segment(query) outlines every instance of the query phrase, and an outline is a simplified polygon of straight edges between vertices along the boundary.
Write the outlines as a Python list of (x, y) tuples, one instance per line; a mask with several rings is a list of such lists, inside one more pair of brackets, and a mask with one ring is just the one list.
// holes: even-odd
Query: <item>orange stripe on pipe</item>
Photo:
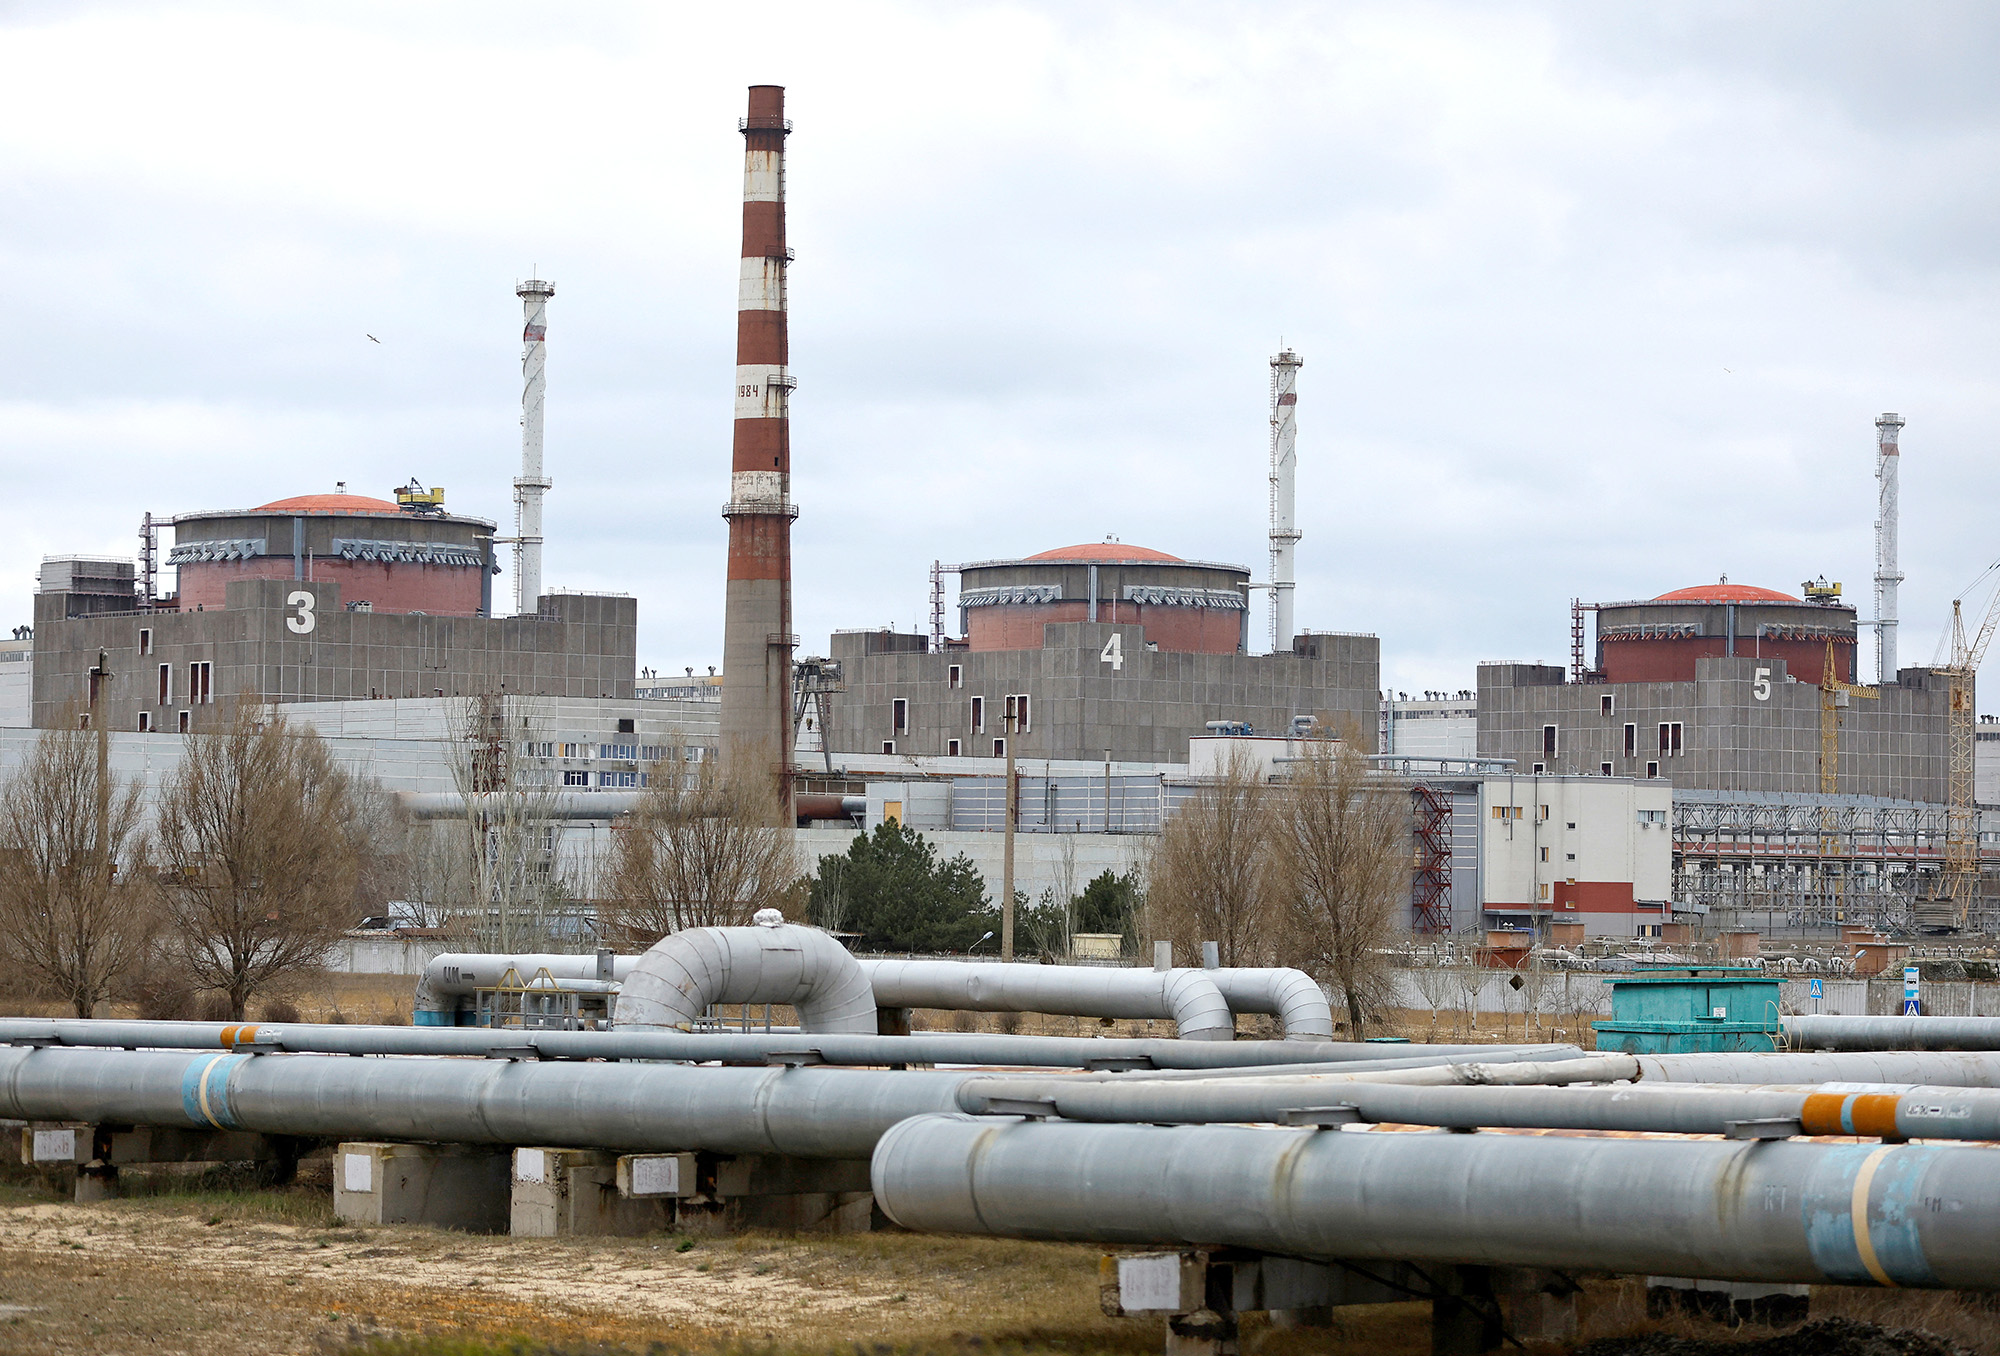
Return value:
[(1842, 1111), (1847, 1098), (1845, 1094), (1829, 1093), (1813, 1093), (1806, 1096), (1800, 1114), (1802, 1130), (1808, 1136), (1844, 1135), (1850, 1133), (1843, 1125)]
[(1891, 1094), (1861, 1094), (1854, 1096), (1850, 1116), (1854, 1134), (1865, 1136), (1900, 1138), (1896, 1115), (1899, 1097)]

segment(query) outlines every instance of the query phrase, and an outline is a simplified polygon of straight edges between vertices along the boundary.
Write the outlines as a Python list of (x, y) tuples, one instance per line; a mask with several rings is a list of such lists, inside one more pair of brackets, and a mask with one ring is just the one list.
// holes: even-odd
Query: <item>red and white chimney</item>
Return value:
[(790, 125), (785, 118), (782, 86), (752, 86), (749, 91), (748, 115), (740, 124), (746, 151), (735, 392), (735, 417), (730, 498), (723, 511), (729, 525), (723, 679), (720, 719), (724, 767), (771, 777), (789, 823), (793, 743), (792, 712), (792, 624), (790, 526), (798, 511), (789, 496), (788, 396), (797, 383), (788, 370), (784, 149)]

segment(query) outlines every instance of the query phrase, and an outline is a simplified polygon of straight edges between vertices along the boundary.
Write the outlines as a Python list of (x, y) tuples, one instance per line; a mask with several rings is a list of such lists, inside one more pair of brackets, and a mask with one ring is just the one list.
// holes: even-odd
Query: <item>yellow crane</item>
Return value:
[(1974, 773), (1977, 669), (2000, 621), (2000, 589), (1996, 589), (1971, 640), (1966, 637), (1963, 603), (2000, 565), (1996, 564), (1983, 573), (1971, 588), (1953, 600), (1949, 662), (1940, 667), (1948, 682), (1948, 792), (1943, 889), (1955, 912), (1958, 926), (1963, 928), (1979, 886), (1978, 812), (1974, 797)]

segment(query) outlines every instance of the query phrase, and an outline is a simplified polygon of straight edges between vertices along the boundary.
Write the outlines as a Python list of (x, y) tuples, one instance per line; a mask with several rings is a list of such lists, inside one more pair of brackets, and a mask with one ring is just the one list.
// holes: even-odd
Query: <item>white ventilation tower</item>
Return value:
[(1295, 546), (1302, 534), (1296, 527), (1295, 509), (1296, 441), (1296, 377), (1304, 361), (1288, 348), (1270, 360), (1270, 420), (1271, 438), (1269, 488), (1270, 499), (1269, 518), (1271, 649), (1275, 652), (1291, 650), (1294, 633)]
[(1905, 422), (1897, 413), (1883, 413), (1875, 421), (1878, 432), (1878, 516), (1876, 522), (1875, 610), (1878, 641), (1878, 684), (1894, 683), (1897, 673), (1897, 588), (1904, 576), (1898, 570), (1898, 514), (1899, 433)]
[(546, 307), (555, 290), (552, 283), (535, 278), (518, 284), (516, 292), (525, 302), (522, 420), (522, 471), (514, 482), (517, 517), (514, 547), (516, 614), (536, 613), (542, 591), (542, 499), (550, 484), (543, 472)]

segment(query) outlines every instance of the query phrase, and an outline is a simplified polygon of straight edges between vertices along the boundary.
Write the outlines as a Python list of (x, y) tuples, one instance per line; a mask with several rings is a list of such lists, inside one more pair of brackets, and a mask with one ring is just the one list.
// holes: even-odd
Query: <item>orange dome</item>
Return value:
[(1795, 603), (1801, 602), (1800, 598), (1777, 591), (1758, 587), (1724, 583), (1717, 583), (1678, 589), (1658, 596), (1654, 601), (1675, 601), (1717, 603), (1765, 601)]
[(1044, 551), (1025, 558), (1033, 561), (1138, 562), (1182, 563), (1181, 558), (1156, 550), (1113, 542), (1098, 542)]
[(280, 500), (260, 506), (254, 511), (259, 512), (382, 514), (399, 514), (403, 511), (396, 503), (366, 496), (345, 494), (310, 494)]

